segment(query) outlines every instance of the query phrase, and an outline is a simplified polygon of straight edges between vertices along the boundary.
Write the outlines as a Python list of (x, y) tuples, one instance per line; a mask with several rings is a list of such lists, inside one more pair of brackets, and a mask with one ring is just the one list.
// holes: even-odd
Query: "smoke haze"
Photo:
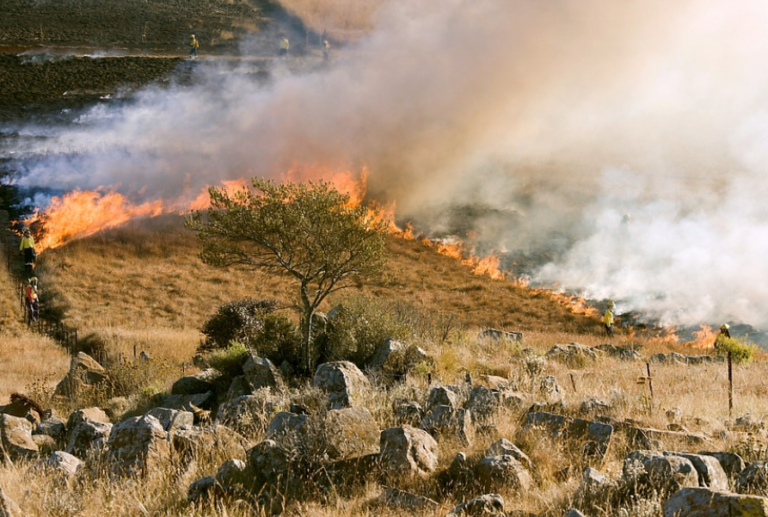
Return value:
[(256, 175), (276, 177), (294, 165), (315, 164), (330, 167), (370, 167), (369, 194), (381, 201), (396, 201), (398, 218), (419, 221), (426, 232), (441, 228), (446, 207), (480, 205), (521, 216), (513, 223), (477, 227), (484, 239), (505, 250), (557, 249), (550, 263), (541, 265), (533, 277), (540, 282), (556, 282), (596, 298), (618, 298), (623, 305), (670, 323), (691, 325), (732, 320), (768, 327), (768, 209), (765, 202), (768, 129), (768, 4), (755, 0), (723, 3), (713, 0), (614, 2), (606, 0), (405, 0), (389, 2), (378, 15), (374, 32), (351, 51), (335, 51), (329, 68), (297, 74), (278, 62), (268, 84), (257, 85), (246, 74), (226, 73), (212, 65), (200, 72), (196, 86), (147, 89), (132, 104), (95, 108), (36, 147), (24, 162), (23, 186), (70, 190), (109, 186), (137, 201), (161, 199), (184, 206), (208, 184)]

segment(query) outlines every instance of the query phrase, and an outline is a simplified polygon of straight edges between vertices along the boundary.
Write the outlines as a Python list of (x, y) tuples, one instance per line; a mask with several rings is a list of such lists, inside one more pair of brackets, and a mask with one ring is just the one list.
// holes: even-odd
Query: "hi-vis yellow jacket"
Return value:
[(22, 237), (20, 246), (20, 250), (24, 250), (25, 249), (30, 248), (34, 249), (35, 245), (34, 243), (34, 239), (30, 236), (28, 237)]
[(614, 316), (612, 310), (608, 309), (607, 309), (604, 314), (603, 320), (605, 325), (608, 326), (612, 326), (614, 323)]

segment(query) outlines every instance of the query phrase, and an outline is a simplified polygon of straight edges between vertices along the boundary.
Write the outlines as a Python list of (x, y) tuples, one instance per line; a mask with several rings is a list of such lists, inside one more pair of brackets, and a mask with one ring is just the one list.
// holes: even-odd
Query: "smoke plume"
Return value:
[(26, 153), (22, 185), (70, 190), (108, 186), (140, 202), (157, 199), (183, 204), (195, 198), (206, 185), (254, 175), (277, 177), (292, 166), (370, 167), (369, 193), (381, 201), (396, 201), (398, 217), (421, 222), (427, 232), (442, 227), (447, 207), (480, 205), (519, 216), (508, 224), (475, 225), (483, 239), (506, 251), (552, 249), (551, 261), (538, 267), (533, 277), (601, 298), (611, 297), (666, 322), (690, 324), (731, 320), (768, 326), (768, 270), (762, 262), (768, 247), (768, 213), (764, 201), (768, 183), (763, 178), (768, 158), (768, 38), (768, 4), (755, 0), (727, 3), (710, 0), (615, 2), (604, 0), (406, 0), (391, 0), (378, 14), (374, 31), (354, 48), (334, 51), (329, 67), (301, 72), (296, 62), (275, 62), (270, 82), (260, 85), (244, 75), (210, 66), (199, 71), (195, 86), (147, 89), (128, 105), (95, 108)]

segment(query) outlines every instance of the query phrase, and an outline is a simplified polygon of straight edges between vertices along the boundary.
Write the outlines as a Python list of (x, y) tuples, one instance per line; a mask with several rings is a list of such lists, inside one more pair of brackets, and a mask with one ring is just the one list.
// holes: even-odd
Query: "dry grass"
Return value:
[(387, 0), (327, 0), (320, 2), (312, 0), (278, 0), (279, 4), (287, 11), (300, 19), (306, 27), (320, 34), (325, 32), (336, 41), (351, 41), (371, 30), (375, 13)]

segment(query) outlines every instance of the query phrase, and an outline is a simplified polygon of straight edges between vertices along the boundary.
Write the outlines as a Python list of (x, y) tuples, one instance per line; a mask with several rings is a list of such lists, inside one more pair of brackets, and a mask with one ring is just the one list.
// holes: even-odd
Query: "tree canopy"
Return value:
[(351, 204), (349, 196), (338, 192), (328, 182), (278, 183), (268, 179), (252, 178), (250, 186), (231, 192), (223, 188), (209, 188), (211, 207), (206, 211), (194, 211), (186, 222), (198, 234), (203, 246), (200, 258), (206, 263), (216, 266), (242, 265), (265, 271), (285, 273), (298, 282), (303, 346), (302, 368), (313, 369), (312, 330), (312, 315), (329, 294), (350, 286), (352, 278), (372, 276), (382, 271), (387, 224), (376, 210)]

